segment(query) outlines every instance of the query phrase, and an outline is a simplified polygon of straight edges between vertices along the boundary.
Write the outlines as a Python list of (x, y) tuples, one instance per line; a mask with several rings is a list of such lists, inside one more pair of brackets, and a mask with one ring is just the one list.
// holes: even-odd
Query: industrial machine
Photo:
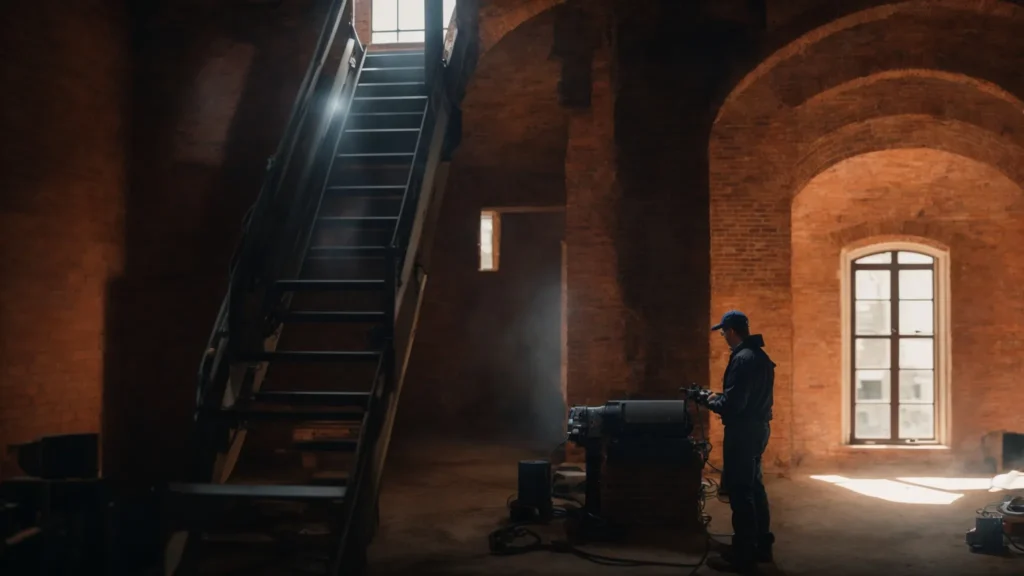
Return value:
[[(705, 490), (702, 471), (707, 461), (711, 445), (701, 436), (693, 436), (698, 405), (705, 405), (711, 391), (694, 386), (680, 390), (684, 395), (682, 400), (633, 400), (611, 401), (601, 406), (574, 406), (569, 410), (566, 441), (585, 450), (585, 472), (569, 465), (553, 471), (548, 460), (520, 461), (518, 493), (509, 502), (511, 524), (490, 533), (489, 546), (491, 554), (505, 556), (543, 550), (566, 553), (604, 565), (628, 567), (653, 566), (697, 569), (702, 565), (708, 554), (707, 515), (702, 512)], [(655, 532), (665, 534), (663, 528), (678, 528), (699, 537), (704, 546), (703, 555), (697, 563), (668, 562), (609, 557), (582, 550), (577, 545), (624, 538), (631, 527), (655, 527)], [(542, 537), (525, 526), (565, 518), (568, 541), (542, 542)], [(584, 484), (585, 500), (579, 507), (554, 506), (552, 500), (557, 492), (564, 498), (580, 484)], [(553, 486), (552, 476), (562, 481)], [(673, 548), (680, 542), (672, 536)]]
[[(706, 461), (710, 447), (704, 439), (693, 437), (694, 421), (691, 411), (691, 402), (696, 406), (705, 403), (711, 391), (695, 386), (681, 389), (685, 397), (680, 400), (635, 400), (611, 401), (602, 406), (573, 406), (569, 412), (567, 426), (568, 441), (584, 449), (586, 474), (584, 514), (582, 518), (594, 521), (601, 518), (604, 525), (608, 515), (602, 504), (607, 473), (616, 469), (634, 469), (674, 460), (691, 472), (696, 484), (692, 500), (696, 503), (700, 486), (700, 470)], [(673, 486), (670, 490), (687, 492), (684, 486)], [(698, 518), (695, 510), (692, 518)]]

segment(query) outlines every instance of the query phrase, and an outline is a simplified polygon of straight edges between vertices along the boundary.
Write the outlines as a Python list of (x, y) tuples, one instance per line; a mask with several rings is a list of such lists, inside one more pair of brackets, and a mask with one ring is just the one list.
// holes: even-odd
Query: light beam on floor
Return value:
[(835, 485), (859, 494), (890, 502), (908, 504), (947, 505), (961, 499), (963, 495), (887, 479), (852, 479), (841, 476), (829, 475), (815, 475), (812, 479)]
[(992, 478), (960, 478), (954, 477), (950, 478), (936, 477), (901, 477), (895, 479), (901, 482), (947, 491), (980, 491), (989, 490), (992, 486)]

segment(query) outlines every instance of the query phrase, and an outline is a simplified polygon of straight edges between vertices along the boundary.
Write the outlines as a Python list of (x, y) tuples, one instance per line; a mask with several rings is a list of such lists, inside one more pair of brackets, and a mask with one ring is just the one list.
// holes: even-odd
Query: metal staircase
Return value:
[(242, 569), (250, 574), (318, 573), (335, 575), (361, 573), (376, 524), (380, 481), (427, 275), (415, 265), (433, 197), (434, 172), (451, 146), (449, 124), (467, 74), (471, 33), (460, 41), (456, 15), (442, 39), (441, 0), (424, 0), (429, 33), (423, 49), (385, 52), (364, 49), (352, 27), (352, 1), (334, 0), (277, 155), (270, 161), (263, 189), (248, 216), (244, 235), (231, 269), (230, 286), (200, 366), (191, 483), (169, 485), (164, 498), (167, 534), (166, 574), (220, 574)]

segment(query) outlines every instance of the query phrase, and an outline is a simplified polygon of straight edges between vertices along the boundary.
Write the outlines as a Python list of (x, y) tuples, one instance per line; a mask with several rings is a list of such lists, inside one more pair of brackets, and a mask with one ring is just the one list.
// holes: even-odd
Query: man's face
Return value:
[(720, 331), (724, 339), (729, 347), (732, 348), (736, 346), (739, 342), (741, 340), (736, 332), (733, 328), (723, 327)]

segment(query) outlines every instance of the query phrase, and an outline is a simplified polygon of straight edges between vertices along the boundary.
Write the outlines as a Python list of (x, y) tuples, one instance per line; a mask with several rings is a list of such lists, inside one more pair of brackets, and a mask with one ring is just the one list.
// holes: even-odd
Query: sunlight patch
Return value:
[(824, 475), (825, 476), (811, 476), (811, 478), (838, 486), (859, 494), (890, 502), (908, 504), (948, 505), (960, 499), (963, 495), (947, 492), (886, 479), (850, 479), (845, 477)]
[(923, 477), (901, 477), (895, 479), (901, 482), (947, 491), (976, 491), (989, 490), (992, 486), (992, 478), (963, 478)]

